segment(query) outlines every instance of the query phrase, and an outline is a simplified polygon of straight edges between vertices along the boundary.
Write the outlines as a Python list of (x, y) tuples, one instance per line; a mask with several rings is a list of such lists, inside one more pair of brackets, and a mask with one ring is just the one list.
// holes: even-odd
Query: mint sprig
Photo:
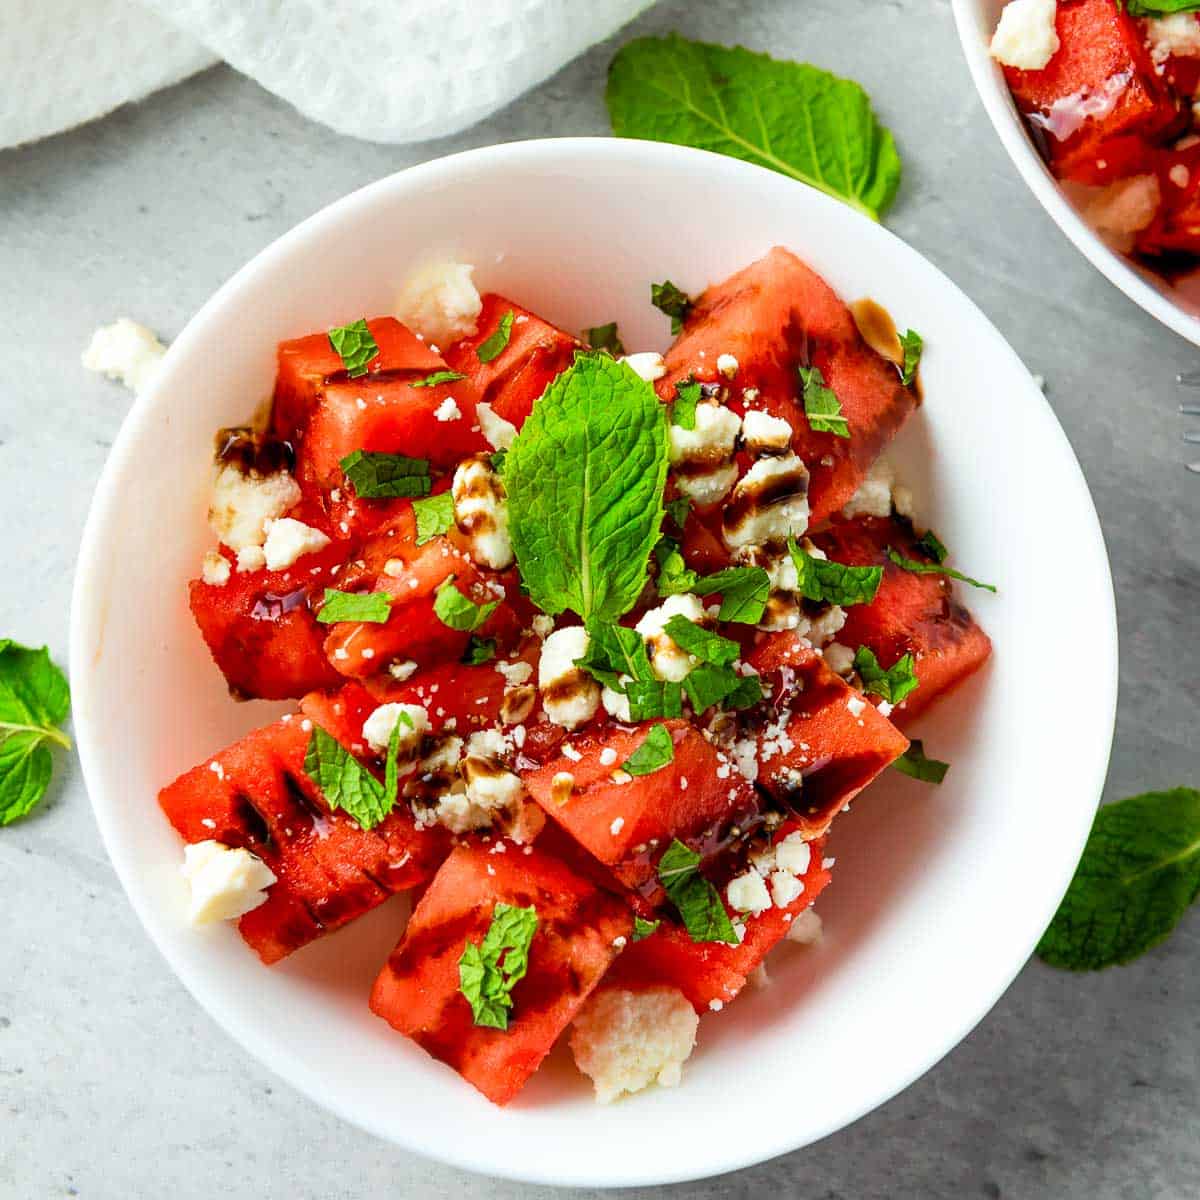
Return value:
[(379, 354), (379, 349), (365, 319), (361, 319), (345, 326), (330, 329), (327, 335), (331, 345), (338, 354), (349, 377), (354, 378), (367, 374), (369, 362)]
[(416, 545), (421, 546), (438, 536), (447, 533), (454, 524), (454, 503), (452, 493), (447, 491), (438, 494), (414, 500), (413, 505), (417, 532)]
[(428, 460), (411, 458), (406, 455), (356, 450), (340, 461), (341, 470), (357, 495), (362, 498), (400, 498), (425, 496), (431, 488), (430, 466)]
[(344, 622), (385, 623), (390, 617), (392, 597), (383, 592), (371, 592), (353, 593), (327, 588), (320, 608), (316, 616), (317, 621), (324, 624)]
[(537, 909), (533, 906), (519, 907), (497, 901), (488, 929), (480, 943), (467, 942), (459, 959), (460, 991), (470, 1003), (474, 1025), (507, 1030), (513, 1005), (512, 990), (527, 972), (530, 946), (538, 927)]
[(799, 367), (798, 371), (802, 382), (804, 411), (813, 432), (826, 432), (845, 439), (850, 437), (848, 421), (842, 414), (841, 406), (837, 396), (827, 385), (820, 369), (815, 367)]
[(693, 942), (718, 942), (737, 945), (737, 937), (727, 912), (713, 884), (698, 872), (700, 856), (675, 838), (661, 857), (657, 868), (658, 878), (672, 904), (676, 907)]
[(398, 719), (391, 733), (385, 759), (385, 779), (383, 784), (322, 727), (314, 725), (304, 760), (304, 769), (307, 776), (322, 793), (330, 807), (343, 809), (365, 830), (370, 830), (382, 822), (394, 808), (398, 793), (397, 752), (403, 722)]
[(1167, 937), (1200, 893), (1200, 791), (1182, 787), (1163, 792), (1151, 792), (1106, 805), (1098, 811), (1074, 877), (1057, 912), (1037, 947), (1037, 954), (1050, 965), (1080, 971), (1128, 963)]
[(585, 621), (613, 621), (631, 608), (645, 585), (649, 555), (659, 537), (667, 463), (666, 416), (651, 386), (627, 366), (602, 353), (578, 353), (573, 365), (550, 384), (513, 442), (503, 469), (508, 496), (510, 533), (520, 573), (534, 603), (548, 614), (575, 611)]
[(71, 750), (71, 740), (60, 728), (70, 709), (70, 696), (66, 675), (51, 661), (47, 648), (33, 649), (7, 639), (0, 639), (0, 825), (6, 825), (26, 815), (41, 801), (48, 787), (52, 772), (52, 758), (49, 743)]

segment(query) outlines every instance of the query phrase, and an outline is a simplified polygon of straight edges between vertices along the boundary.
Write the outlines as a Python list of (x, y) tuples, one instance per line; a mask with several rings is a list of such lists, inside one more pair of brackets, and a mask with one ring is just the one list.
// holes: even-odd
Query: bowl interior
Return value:
[[(94, 807), (114, 864), (147, 929), (187, 986), (244, 1046), (321, 1104), (402, 1146), (479, 1171), (546, 1182), (603, 1185), (665, 1182), (727, 1171), (802, 1145), (835, 1130), (892, 1095), (946, 1053), (985, 1013), (1024, 962), (1065, 888), (1087, 831), (1105, 772), (1115, 703), (1115, 619), (1107, 561), (1091, 501), (1066, 439), (1027, 371), (978, 310), (934, 268), (890, 234), (816, 192), (733, 160), (656, 144), (605, 139), (514, 144), (452, 157), (391, 177), (331, 207), (267, 249), (212, 299), (173, 346), (159, 380), (128, 417), (94, 501), (77, 578), (72, 645), (75, 722)], [(704, 1021), (683, 1086), (601, 1109), (558, 1051), (517, 1102), (501, 1111), (367, 1011), (368, 986), (404, 924), (401, 899), (272, 969), (263, 969), (230, 927), (197, 934), (184, 922), (179, 842), (153, 803), (157, 788), (240, 733), (271, 718), (279, 706), (231, 703), (188, 615), (185, 588), (209, 542), (204, 519), (213, 429), (245, 419), (270, 391), (276, 341), (389, 309), (396, 287), (420, 260), (449, 254), (478, 265), (477, 277), (573, 330), (617, 318), (630, 349), (665, 347), (668, 322), (648, 304), (649, 282), (666, 278), (695, 291), (781, 243), (795, 249), (848, 300), (870, 295), (926, 337), (925, 401), (892, 453), (923, 514), (971, 574), (999, 583), (1000, 592), (966, 597), (995, 641), (995, 660), (922, 728), (929, 752), (954, 764), (941, 788), (886, 774), (835, 827), (836, 881), (820, 903), (828, 940), (815, 951), (785, 946), (771, 963), (772, 984)], [(1069, 623), (1046, 619), (1048, 596), (1087, 596)], [(712, 1135), (738, 1112), (737, 1137)]]
[(1081, 218), (1038, 153), (1028, 135), (1006, 85), (1003, 72), (988, 53), (988, 45), (1006, 0), (952, 0), (958, 34), (975, 84), (989, 117), (1010, 157), (1041, 204), (1079, 251), (1107, 278), (1135, 303), (1185, 339), (1200, 346), (1200, 269), (1170, 281), (1115, 251)]

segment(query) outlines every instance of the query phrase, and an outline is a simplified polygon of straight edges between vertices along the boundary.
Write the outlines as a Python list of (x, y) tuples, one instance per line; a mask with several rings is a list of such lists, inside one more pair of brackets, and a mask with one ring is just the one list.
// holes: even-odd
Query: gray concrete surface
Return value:
[[(294, 223), (343, 193), (393, 170), (453, 150), (526, 137), (607, 132), (601, 89), (613, 46), (633, 32), (676, 30), (817, 62), (863, 82), (896, 135), (906, 163), (904, 189), (888, 223), (966, 289), (1037, 372), (1083, 463), (1105, 526), (1118, 589), (1122, 643), (1121, 705), (1107, 797), (1200, 780), (1200, 479), (1185, 472), (1175, 372), (1197, 365), (1197, 353), (1111, 289), (1050, 224), (1009, 165), (972, 91), (945, 0), (712, 0), (664, 3), (505, 111), (459, 137), (414, 148), (379, 147), (338, 137), (308, 122), (235, 72), (222, 67), (80, 131), (0, 156), (0, 518), (3, 522), (0, 633), (65, 654), (71, 569), (91, 492), (129, 397), (79, 369), (79, 353), (94, 326), (129, 312), (171, 337), (232, 270)], [(93, 1200), (403, 1196), (527, 1197), (550, 1191), (487, 1181), (401, 1153), (340, 1123), (247, 1059), (186, 994), (141, 931), (105, 858), (75, 763), (60, 764), (51, 800), (36, 817), (0, 832), (0, 1197), (16, 1200), (79, 1195)], [(1080, 978), (1031, 963), (989, 1017), (948, 1059), (889, 1105), (821, 1144), (732, 1177), (668, 1190), (678, 1195), (840, 1198), (1184, 1198), (1200, 1194), (1200, 1144), (1197, 1140), (1200, 914), (1192, 915), (1168, 943), (1130, 968)], [(1048, 597), (1048, 620), (1067, 619), (1081, 597)], [(1071, 663), (1062, 663), (1064, 705), (1071, 702)]]

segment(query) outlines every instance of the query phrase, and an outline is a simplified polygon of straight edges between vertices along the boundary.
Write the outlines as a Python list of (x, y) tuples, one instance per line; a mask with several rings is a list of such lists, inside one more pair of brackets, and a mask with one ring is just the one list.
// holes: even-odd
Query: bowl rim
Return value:
[[(711, 1177), (752, 1166), (830, 1136), (888, 1101), (946, 1056), (988, 1013), (1024, 967), (1070, 880), (1092, 823), (1080, 821), (1073, 853), (1060, 861), (1042, 918), (1022, 954), (997, 975), (1001, 986), (984, 994), (935, 1040), (911, 1072), (864, 1090), (860, 1099), (798, 1138), (784, 1127), (746, 1149), (728, 1148), (720, 1164), (623, 1173), (614, 1160), (607, 1175), (493, 1161), (473, 1152), (471, 1138), (458, 1139), (453, 1153), (426, 1148), (361, 1111), (350, 1111), (321, 1089), (321, 1079), (299, 1059), (278, 1061), (209, 982), (209, 972), (183, 963), (137, 882), (136, 864), (123, 853), (113, 799), (91, 789), (99, 774), (101, 724), (91, 716), (103, 709), (93, 701), (92, 664), (108, 613), (93, 600), (105, 570), (102, 545), (125, 467), (152, 420), (168, 404), (170, 364), (206, 336), (208, 324), (257, 272), (299, 249), (311, 234), (347, 220), (392, 190), (451, 180), (464, 167), (558, 164), (560, 155), (608, 156), (615, 162), (653, 166), (671, 160), (688, 167), (804, 186), (760, 167), (706, 151), (664, 143), (609, 137), (528, 140), (473, 149), (421, 163), (388, 175), (330, 203), (270, 243), (229, 278), (192, 317), (170, 347), (157, 381), (135, 400), (123, 422), (94, 493), (81, 540), (71, 604), (69, 668), (79, 716), (76, 735), (83, 776), (106, 851), (140, 922), (170, 967), (198, 1003), (247, 1052), (308, 1099), (352, 1125), (422, 1157), (497, 1178), (561, 1186), (619, 1187), (660, 1185)], [(1116, 610), (1110, 565), (1098, 516), (1079, 462), (1052, 408), (1030, 378), (1029, 402), (1047, 436), (1057, 438), (1064, 468), (1061, 483), (1075, 494), (1087, 516), (1077, 534), (1096, 563), (1108, 635), (1094, 651), (1105, 688), (1091, 699), (1099, 718), (1096, 758), (1090, 771), (1081, 774), (1080, 793), (1100, 798), (1107, 772), (1116, 717), (1118, 651)], [(1030, 374), (1002, 335), (951, 279), (892, 232), (857, 214), (850, 214), (907, 254), (916, 256), (938, 277), (954, 310), (977, 321), (996, 351)], [(809, 202), (844, 210), (842, 203), (805, 187)]]
[(1152, 285), (1118, 253), (1110, 248), (1076, 211), (1030, 141), (997, 63), (990, 57), (986, 42), (979, 36), (985, 0), (951, 0), (957, 33), (977, 94), (1012, 163), (1048, 215), (1090, 264), (1131, 301), (1187, 341), (1200, 347), (1200, 317), (1191, 315)]

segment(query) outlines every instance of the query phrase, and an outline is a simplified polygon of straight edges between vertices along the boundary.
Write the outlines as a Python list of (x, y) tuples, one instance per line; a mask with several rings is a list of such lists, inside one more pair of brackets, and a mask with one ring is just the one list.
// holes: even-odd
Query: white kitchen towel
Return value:
[(345, 134), (378, 141), (411, 142), (451, 134), (494, 112), (647, 8), (651, 0), (0, 0), (0, 146), (28, 142), (88, 121), (222, 59), (294, 105), (304, 114)]

